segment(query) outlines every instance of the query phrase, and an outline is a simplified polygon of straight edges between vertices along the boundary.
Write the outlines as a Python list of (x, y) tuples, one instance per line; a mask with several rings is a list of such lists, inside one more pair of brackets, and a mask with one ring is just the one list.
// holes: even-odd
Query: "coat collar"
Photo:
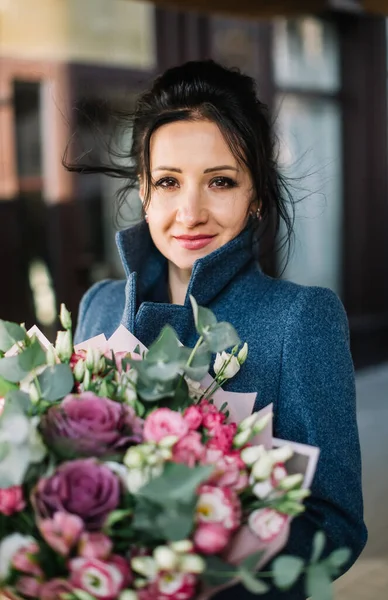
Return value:
[[(195, 261), (185, 301), (185, 306), (190, 307), (190, 295), (194, 296), (199, 304), (207, 306), (223, 289), (249, 262), (254, 260), (253, 251), (253, 228), (250, 222), (247, 227), (234, 239), (203, 258)], [(153, 297), (154, 286), (167, 285), (167, 261), (154, 245), (147, 225), (144, 221), (136, 225), (116, 233), (116, 242), (120, 256), (127, 278), (137, 273), (137, 295), (140, 303)]]

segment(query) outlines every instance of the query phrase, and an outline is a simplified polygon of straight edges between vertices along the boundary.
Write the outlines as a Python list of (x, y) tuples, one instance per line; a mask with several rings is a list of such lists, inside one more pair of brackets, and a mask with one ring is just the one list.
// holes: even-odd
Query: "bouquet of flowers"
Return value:
[[(297, 557), (281, 556), (274, 561), (271, 574), (257, 571), (285, 545), (291, 519), (302, 512), (317, 460), (317, 450), (272, 438), (271, 407), (251, 415), (255, 395), (226, 393), (221, 386), (241, 368), (248, 353), (231, 324), (217, 322), (215, 315), (192, 300), (199, 340), (193, 349), (182, 346), (173, 330), (167, 325), (148, 351), (122, 326), (108, 342), (103, 335), (73, 348), (71, 315), (62, 304), (60, 318), (64, 331), (60, 331), (53, 347), (35, 326), (28, 333), (23, 326), (0, 320), (0, 395), (3, 399), (0, 428), (0, 597), (51, 600), (186, 600), (211, 597), (214, 592), (239, 580), (256, 595), (268, 591), (268, 579), (281, 590), (291, 587), (304, 571), (309, 594), (319, 599), (348, 557), (348, 552), (342, 548), (321, 561), (324, 537), (317, 535), (310, 564)], [(213, 353), (215, 378), (208, 375)]]

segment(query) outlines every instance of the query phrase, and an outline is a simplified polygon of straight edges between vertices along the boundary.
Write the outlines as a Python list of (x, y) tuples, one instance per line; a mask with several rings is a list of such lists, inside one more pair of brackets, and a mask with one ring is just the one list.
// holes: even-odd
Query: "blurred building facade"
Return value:
[[(388, 356), (388, 237), (385, 230), (388, 217), (387, 164), (387, 39), (385, 18), (354, 10), (356, 2), (338, 2), (341, 9), (290, 17), (278, 15), (261, 19), (167, 9), (145, 2), (126, 0), (33, 0), (1, 0), (0, 13), (0, 253), (3, 275), (0, 314), (2, 318), (41, 323), (49, 333), (59, 302), (65, 301), (76, 315), (80, 296), (97, 279), (122, 275), (114, 244), (114, 196), (119, 182), (95, 176), (75, 176), (64, 171), (60, 160), (73, 131), (77, 133), (74, 154), (87, 152), (89, 160), (101, 160), (102, 147), (97, 144), (92, 128), (107, 137), (111, 132), (110, 109), (130, 110), (138, 94), (155, 75), (169, 66), (191, 59), (213, 58), (227, 65), (239, 67), (255, 78), (261, 99), (271, 107), (280, 142), (280, 160), (287, 174), (295, 180), (295, 196), (303, 199), (297, 206), (295, 247), (284, 277), (306, 284), (328, 286), (339, 294), (347, 308), (351, 329), (353, 355), (357, 366), (376, 362)], [(282, 258), (269, 252), (262, 267), (274, 276), (281, 270)], [(119, 227), (127, 225), (137, 207), (122, 215)]]

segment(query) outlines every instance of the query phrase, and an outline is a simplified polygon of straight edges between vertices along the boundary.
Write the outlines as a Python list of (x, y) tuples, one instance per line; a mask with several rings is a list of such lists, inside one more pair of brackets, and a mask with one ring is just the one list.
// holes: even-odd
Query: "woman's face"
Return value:
[[(171, 264), (181, 270), (191, 271), (194, 262), (235, 238), (245, 227), (252, 204), (252, 182), (248, 170), (237, 162), (217, 125), (207, 120), (176, 122), (162, 126), (152, 135), (150, 147), (150, 164), (153, 183), (150, 202), (147, 211), (150, 232), (155, 245)], [(144, 198), (144, 190), (142, 186), (139, 194)]]

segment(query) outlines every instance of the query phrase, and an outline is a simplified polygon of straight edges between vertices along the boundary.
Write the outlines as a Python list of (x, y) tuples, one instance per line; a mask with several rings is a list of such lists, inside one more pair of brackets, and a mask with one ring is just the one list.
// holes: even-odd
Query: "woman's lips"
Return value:
[(199, 235), (195, 236), (175, 236), (176, 241), (184, 248), (190, 250), (198, 250), (203, 248), (207, 246), (214, 239), (215, 235)]

